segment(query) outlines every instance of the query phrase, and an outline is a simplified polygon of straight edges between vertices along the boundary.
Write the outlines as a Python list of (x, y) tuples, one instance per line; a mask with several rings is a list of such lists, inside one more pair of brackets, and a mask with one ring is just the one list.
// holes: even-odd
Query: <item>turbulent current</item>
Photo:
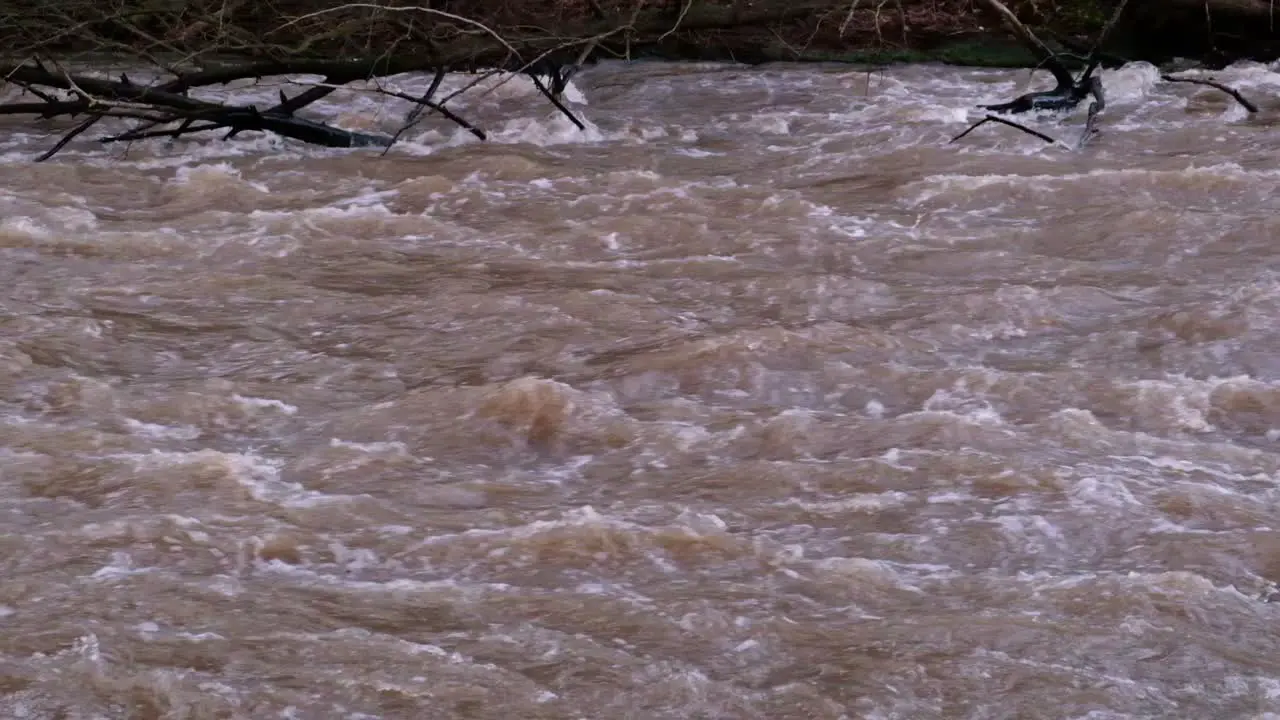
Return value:
[[(1280, 718), (1280, 440), (1280, 71), (1242, 63), (1217, 74), (1263, 106), (1253, 117), (1214, 89), (1164, 83), (1149, 64), (1109, 70), (1099, 136), (1074, 150), (991, 123), (948, 145), (990, 103), (1050, 84), (1025, 72), (913, 66), (868, 73), (844, 66), (617, 65), (593, 66), (575, 77), (569, 99), (588, 127), (580, 132), (522, 80), (491, 81), (449, 105), (491, 133), (487, 143), (433, 115), (390, 150), (323, 150), (255, 133), (103, 145), (87, 132), (47, 163), (31, 162), (72, 124), (0, 118), (0, 715), (6, 718), (642, 720)], [(310, 116), (366, 132), (395, 132), (409, 106), (358, 89), (333, 95)], [(1070, 146), (1081, 131), (1084, 112), (1026, 121)], [(266, 83), (216, 91), (269, 104), (280, 88)], [(430, 77), (396, 76), (396, 87), (419, 93)]]

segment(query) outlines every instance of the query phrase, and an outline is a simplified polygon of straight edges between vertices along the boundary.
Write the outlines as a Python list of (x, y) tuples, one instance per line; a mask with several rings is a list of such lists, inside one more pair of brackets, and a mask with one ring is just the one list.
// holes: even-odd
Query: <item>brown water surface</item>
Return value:
[[(102, 147), (86, 137), (50, 163), (31, 164), (61, 126), (4, 119), (0, 144), (0, 716), (18, 718), (824, 719), (828, 718), (1280, 718), (1280, 607), (1268, 602), (1280, 561), (1280, 73), (1246, 64), (1219, 74), (1265, 106), (1252, 120), (1214, 91), (1163, 84), (1149, 65), (1110, 70), (1102, 135), (1077, 152), (992, 125), (948, 146), (981, 102), (1003, 100), (1027, 87), (1027, 73), (912, 66), (868, 76), (851, 68), (638, 65), (593, 67), (574, 80), (585, 134), (540, 103), (527, 83), (509, 82), (467, 112), (495, 136), (485, 145), (433, 118), (389, 153), (316, 150), (265, 136)], [(394, 130), (404, 108), (352, 93), (321, 109), (321, 116), (361, 129)], [(1080, 132), (1079, 116), (1031, 121), (1068, 142)]]

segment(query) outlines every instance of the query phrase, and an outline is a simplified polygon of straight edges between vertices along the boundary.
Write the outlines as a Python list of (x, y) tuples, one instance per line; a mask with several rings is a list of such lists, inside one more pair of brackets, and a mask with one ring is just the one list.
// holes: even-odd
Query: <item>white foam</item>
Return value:
[(250, 188), (264, 194), (270, 193), (270, 189), (264, 183), (245, 181), (240, 170), (225, 162), (213, 163), (179, 167), (175, 173), (174, 182), (180, 186), (193, 186), (201, 192), (207, 192), (211, 187), (230, 186)]
[(178, 440), (193, 440), (199, 438), (202, 433), (200, 429), (190, 425), (172, 426), (142, 422), (131, 418), (125, 418), (125, 423), (131, 432), (143, 437), (161, 440), (171, 439)]
[(1021, 192), (1050, 194), (1056, 192), (1059, 184), (1076, 184), (1086, 180), (1093, 184), (1110, 181), (1118, 187), (1143, 181), (1150, 183), (1191, 179), (1203, 183), (1227, 184), (1244, 186), (1262, 179), (1280, 179), (1280, 170), (1266, 169), (1246, 169), (1234, 162), (1220, 162), (1204, 166), (1192, 165), (1174, 170), (1131, 168), (1100, 168), (1075, 173), (1022, 175), (1016, 174), (936, 174), (905, 184), (901, 190), (908, 205), (915, 206), (947, 193), (963, 194), (994, 186), (1014, 188)]
[(341, 440), (337, 438), (331, 438), (329, 443), (330, 447), (347, 449), (369, 454), (387, 454), (406, 457), (410, 455), (407, 445), (400, 441), (390, 441), (361, 443)]
[(822, 514), (843, 514), (849, 512), (873, 512), (904, 505), (912, 496), (900, 491), (887, 491), (880, 493), (859, 493), (835, 499), (810, 501), (793, 498), (789, 499), (787, 503), (801, 508), (807, 511)]
[(1116, 476), (1096, 477), (1090, 476), (1079, 479), (1068, 491), (1073, 500), (1085, 506), (1103, 506), (1115, 508), (1129, 508), (1142, 507), (1143, 503), (1131, 491), (1122, 477)]
[(250, 409), (274, 409), (286, 415), (293, 415), (297, 413), (298, 409), (297, 407), (276, 399), (251, 397), (234, 394), (231, 399), (243, 407)]
[(110, 581), (150, 572), (152, 568), (138, 568), (134, 567), (133, 559), (127, 552), (116, 551), (111, 554), (111, 561), (91, 574), (89, 579), (100, 581)]
[(169, 452), (153, 450), (148, 453), (125, 453), (109, 455), (108, 457), (136, 463), (139, 467), (160, 468), (170, 467), (179, 468), (185, 465), (197, 465), (221, 467), (257, 501), (289, 507), (312, 507), (325, 504), (350, 502), (352, 496), (326, 494), (309, 490), (298, 483), (284, 482), (280, 477), (280, 470), (284, 464), (283, 460), (271, 459), (249, 453), (230, 453), (205, 449), (192, 452)]

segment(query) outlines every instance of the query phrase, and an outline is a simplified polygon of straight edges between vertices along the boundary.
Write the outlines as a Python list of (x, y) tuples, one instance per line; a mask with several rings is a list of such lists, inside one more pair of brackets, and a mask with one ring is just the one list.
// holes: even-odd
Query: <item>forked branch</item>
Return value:
[(1227, 85), (1213, 80), (1196, 78), (1179, 77), (1168, 74), (1162, 74), (1161, 79), (1174, 83), (1185, 83), (1206, 86), (1219, 90), (1231, 96), (1250, 114), (1258, 113), (1259, 109), (1256, 105), (1245, 97), (1237, 90)]
[[(1101, 80), (1093, 73), (1099, 64), (1099, 53), (1116, 26), (1128, 4), (1128, 0), (1121, 0), (1100, 33), (1086, 61), (1086, 67), (1079, 78), (1075, 77), (1061, 60), (1068, 55), (1054, 52), (1019, 20), (1015, 14), (999, 0), (984, 0), (985, 4), (997, 13), (1032, 54), (1041, 58), (1036, 67), (1045, 67), (1055, 76), (1056, 84), (1053, 89), (1028, 93), (1007, 102), (981, 106), (985, 109), (999, 113), (1022, 113), (1030, 111), (1043, 110), (1058, 112), (1072, 110), (1087, 98), (1092, 97), (1084, 132), (1076, 146), (1081, 148), (1096, 132), (1095, 126), (1098, 114), (1107, 107), (1105, 93)], [(996, 122), (1014, 127), (1049, 142), (1056, 142), (1050, 137), (1019, 124), (992, 115), (988, 115), (951, 140), (955, 142), (986, 122)]]
[(983, 118), (973, 124), (963, 132), (955, 136), (951, 139), (949, 144), (957, 141), (964, 137), (979, 127), (989, 122), (994, 122), (1018, 129), (1023, 132), (1038, 138), (1049, 144), (1056, 144), (1057, 140), (1048, 135), (1011, 120), (995, 115), (988, 114)]

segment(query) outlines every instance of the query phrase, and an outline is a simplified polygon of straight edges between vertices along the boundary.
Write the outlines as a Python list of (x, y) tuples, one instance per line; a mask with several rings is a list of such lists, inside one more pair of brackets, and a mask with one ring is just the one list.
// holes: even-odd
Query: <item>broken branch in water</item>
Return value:
[[(1121, 0), (1099, 35), (1086, 61), (1086, 68), (1078, 79), (1073, 75), (1061, 59), (1067, 55), (1054, 52), (1017, 18), (1015, 14), (999, 0), (984, 0), (1004, 21), (1027, 48), (1041, 59), (1036, 67), (1046, 67), (1056, 79), (1056, 86), (1051, 90), (1028, 93), (1007, 102), (980, 106), (984, 109), (1000, 113), (1022, 113), (1035, 110), (1062, 111), (1072, 110), (1086, 98), (1092, 96), (1084, 133), (1076, 147), (1081, 147), (1094, 134), (1097, 116), (1107, 105), (1102, 81), (1094, 73), (1100, 62), (1099, 52), (1117, 24), (1128, 4), (1128, 0)], [(1056, 142), (1050, 136), (990, 114), (950, 141), (955, 142), (986, 122), (996, 122), (1017, 128), (1051, 143)]]
[(1211, 87), (1226, 93), (1232, 97), (1251, 114), (1257, 113), (1259, 110), (1257, 106), (1232, 87), (1212, 80), (1196, 78), (1178, 77), (1167, 74), (1162, 74), (1161, 79), (1174, 83), (1185, 83), (1201, 85)]
[[(487, 136), (484, 132), (467, 121), (446, 108), (442, 103), (433, 102), (430, 98), (438, 87), (438, 83), (434, 79), (431, 88), (421, 97), (416, 97), (384, 88), (378, 88), (377, 92), (384, 95), (416, 103), (418, 106), (435, 110), (456, 124), (465, 129), (481, 140), (485, 140)], [(414, 124), (418, 118), (414, 116), (413, 120), (397, 132), (397, 136), (401, 134)], [(442, 78), (443, 74), (436, 76)]]
[[(539, 92), (546, 98), (582, 132), (586, 129), (585, 124), (574, 115), (562, 102), (559, 95), (546, 86), (536, 74), (530, 73), (529, 76)], [(559, 73), (556, 73), (552, 80), (556, 85), (560, 85)]]
[[(388, 152), (393, 144), (406, 132), (417, 124), (425, 109), (444, 79), (446, 73), (442, 68), (438, 68), (429, 87), (406, 116), (404, 123), (391, 138), (391, 142), (383, 152), (384, 156)], [(484, 134), (477, 130), (473, 130), (481, 140), (485, 139)], [(441, 107), (442, 114), (446, 111)]]
[(980, 120), (974, 123), (963, 132), (951, 139), (950, 143), (954, 143), (967, 135), (979, 127), (989, 122), (994, 122), (1015, 128), (1051, 144), (1058, 143), (1055, 139), (1048, 135), (1011, 120), (995, 115), (988, 114)]
[(36, 162), (42, 162), (52, 157), (76, 137), (89, 129), (98, 122), (105, 116), (101, 114), (94, 114), (67, 133), (49, 150), (37, 157)]
[(1099, 63), (1099, 51), (1110, 35), (1128, 4), (1128, 0), (1121, 0), (1100, 34), (1086, 62), (1086, 68), (1080, 77), (1076, 78), (1062, 61), (1063, 54), (1054, 52), (1017, 18), (1015, 14), (999, 0), (983, 0), (987, 5), (997, 12), (1030, 52), (1041, 57), (1038, 67), (1042, 66), (1049, 70), (1056, 80), (1056, 86), (1052, 90), (1028, 93), (1007, 102), (981, 106), (985, 109), (997, 112), (1020, 113), (1036, 110), (1065, 111), (1073, 109), (1088, 96), (1093, 95), (1100, 111), (1106, 107), (1101, 83), (1093, 74)]

